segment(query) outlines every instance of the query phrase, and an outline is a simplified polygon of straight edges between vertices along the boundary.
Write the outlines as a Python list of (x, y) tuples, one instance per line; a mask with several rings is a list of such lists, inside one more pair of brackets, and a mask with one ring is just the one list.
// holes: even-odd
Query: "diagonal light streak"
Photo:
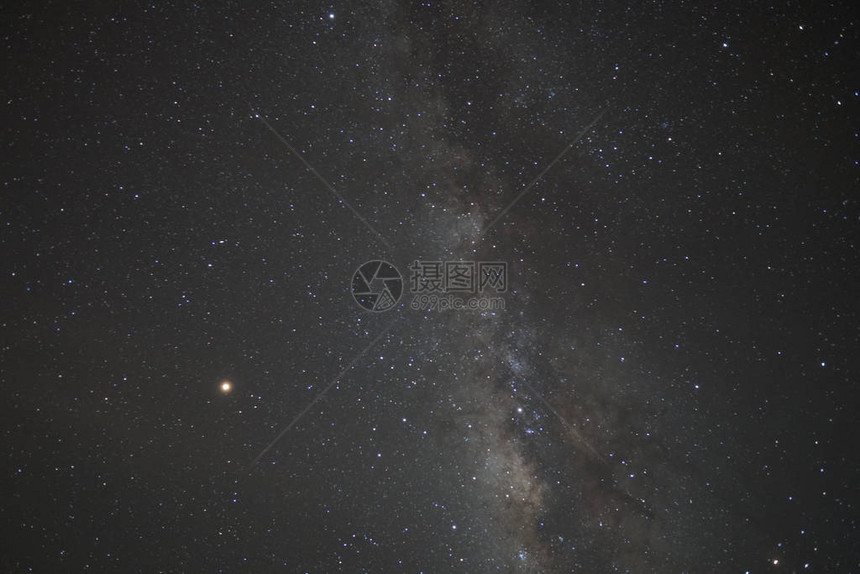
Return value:
[(525, 188), (487, 225), (483, 229), (479, 237), (475, 242), (481, 241), (489, 230), (493, 227), (506, 215), (508, 211), (524, 197), (538, 181), (542, 179), (546, 173), (570, 151), (581, 139), (600, 119), (604, 114), (606, 110), (604, 109), (561, 151)]
[(348, 371), (355, 365), (357, 361), (367, 353), (384, 335), (389, 334), (390, 328), (398, 319), (400, 315), (395, 316), (365, 348), (352, 358), (352, 359), (324, 389), (317, 394), (311, 402), (288, 423), (279, 433), (252, 461), (251, 466), (255, 466), (263, 456), (277, 444), (323, 397), (331, 388), (335, 386)]
[(393, 250), (392, 245), (348, 202), (294, 147), (294, 146), (275, 129), (262, 114), (254, 111), (255, 117), (261, 120), (265, 126), (295, 157), (299, 159), (304, 166), (309, 171), (344, 205), (375, 235), (379, 241), (385, 245), (389, 250)]
[(538, 397), (543, 404), (550, 410), (573, 436), (575, 440), (583, 446), (595, 457), (604, 463), (608, 461), (589, 443), (581, 433), (558, 412), (546, 398), (536, 390), (533, 386), (523, 379), (518, 379), (517, 382), (523, 385), (533, 394)]

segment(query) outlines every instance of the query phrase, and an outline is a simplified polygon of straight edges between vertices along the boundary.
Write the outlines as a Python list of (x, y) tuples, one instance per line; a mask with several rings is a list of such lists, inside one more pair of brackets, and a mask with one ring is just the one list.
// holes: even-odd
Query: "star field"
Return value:
[[(2, 567), (3, 572), (100, 571), (157, 572), (857, 572), (858, 396), (858, 175), (857, 9), (846, 3), (468, 3), (447, 1), (400, 3), (162, 4), (9, 7), (2, 25), (5, 76), (0, 244), (2, 248), (0, 379), (3, 384)], [(450, 311), (412, 307), (408, 273), (414, 261), (505, 262), (504, 308)], [(357, 268), (375, 259), (390, 262), (403, 274), (405, 292), (394, 309), (374, 313), (356, 304), (350, 286)], [(383, 290), (392, 280), (376, 278), (365, 288)]]

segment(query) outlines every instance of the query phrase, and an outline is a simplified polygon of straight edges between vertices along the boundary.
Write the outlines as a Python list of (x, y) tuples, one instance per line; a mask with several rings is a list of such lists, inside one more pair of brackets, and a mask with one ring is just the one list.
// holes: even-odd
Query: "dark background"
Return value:
[[(1, 483), (2, 571), (569, 572), (857, 572), (858, 262), (858, 10), (847, 3), (476, 3), (432, 2), (218, 4), (22, 3), (2, 8), (3, 74), (0, 360), (4, 461)], [(405, 271), (414, 259), (506, 261), (510, 267), (506, 309), (497, 313), (413, 311), (406, 293), (399, 308), (379, 315), (361, 311), (349, 293), (351, 274), (364, 262), (381, 257)], [(363, 223), (274, 135), (258, 113), (367, 221)], [(484, 236), (480, 232), (570, 144), (575, 144)]]

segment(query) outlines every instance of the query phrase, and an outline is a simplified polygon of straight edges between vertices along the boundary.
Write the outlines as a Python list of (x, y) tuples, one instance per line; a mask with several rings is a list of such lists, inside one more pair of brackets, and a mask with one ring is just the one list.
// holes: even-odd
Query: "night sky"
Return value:
[[(860, 166), (858, 9), (849, 2), (635, 2), (441, 2), (235, 3), (20, 3), (2, 8), (3, 77), (0, 358), (3, 447), (0, 571), (7, 572), (806, 572), (860, 572), (859, 316)], [(506, 263), (504, 310), (414, 309), (409, 267), (417, 261)], [(403, 275), (404, 292), (393, 309), (375, 312), (362, 309), (353, 293), (356, 269), (374, 259), (387, 261)]]

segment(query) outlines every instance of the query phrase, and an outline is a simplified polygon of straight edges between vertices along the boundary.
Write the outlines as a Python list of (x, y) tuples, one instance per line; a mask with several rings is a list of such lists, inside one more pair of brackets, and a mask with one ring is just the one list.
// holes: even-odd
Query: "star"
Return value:
[(141, 570), (182, 570), (191, 555), (207, 571), (226, 562), (262, 572), (278, 563), (300, 571), (524, 571), (744, 571), (744, 567), (833, 570), (860, 561), (845, 532), (858, 457), (850, 436), (860, 368), (856, 355), (857, 207), (852, 188), (860, 158), (853, 124), (856, 20), (847, 1), (764, 9), (740, 2), (583, 5), (571, 11), (562, 3), (358, 2), (236, 10), (226, 3), (140, 5), (102, 12), (12, 9), (3, 42), (9, 53), (2, 190), (15, 200), (0, 212), (3, 431), (10, 469), (2, 480), (6, 570), (115, 570), (119, 563), (138, 563)]

